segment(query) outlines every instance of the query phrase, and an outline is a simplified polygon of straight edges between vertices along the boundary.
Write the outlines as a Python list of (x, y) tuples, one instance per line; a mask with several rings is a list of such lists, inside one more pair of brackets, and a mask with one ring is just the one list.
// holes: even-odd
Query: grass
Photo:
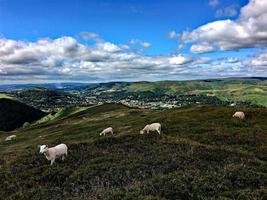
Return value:
[(12, 97), (4, 93), (0, 93), (0, 99), (3, 98), (12, 99)]
[(44, 123), (54, 120), (63, 118), (68, 116), (82, 111), (87, 109), (89, 107), (70, 107), (68, 108), (60, 108), (59, 111), (53, 114), (51, 113), (45, 116), (36, 122), (36, 124)]
[[(0, 199), (123, 199), (262, 199), (267, 198), (267, 140), (266, 129), (267, 109), (246, 109), (247, 117), (243, 122), (231, 117), (235, 109), (231, 108), (200, 105), (161, 111), (133, 109), (120, 105), (106, 104), (84, 110), (25, 129), (20, 129), (11, 133), (0, 132)], [(66, 143), (69, 148), (69, 156), (64, 162), (58, 159), (51, 168), (46, 158), (38, 153), (37, 144), (55, 145), (62, 142)], [(140, 135), (138, 131), (151, 122), (162, 122), (163, 134)], [(100, 137), (99, 132), (111, 125), (115, 130), (116, 134), (112, 136)], [(17, 141), (3, 142), (4, 137), (13, 133), (17, 135)]]

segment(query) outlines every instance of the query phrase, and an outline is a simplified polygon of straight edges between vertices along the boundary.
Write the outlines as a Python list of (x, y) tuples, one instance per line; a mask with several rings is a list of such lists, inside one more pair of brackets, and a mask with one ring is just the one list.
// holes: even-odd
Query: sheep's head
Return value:
[(98, 135), (102, 136), (103, 134), (103, 132), (102, 132)]
[(48, 148), (48, 146), (46, 145), (38, 145), (39, 149), (40, 147), (40, 152), (41, 154), (47, 152)]
[(142, 130), (141, 129), (140, 134), (144, 134), (144, 130)]

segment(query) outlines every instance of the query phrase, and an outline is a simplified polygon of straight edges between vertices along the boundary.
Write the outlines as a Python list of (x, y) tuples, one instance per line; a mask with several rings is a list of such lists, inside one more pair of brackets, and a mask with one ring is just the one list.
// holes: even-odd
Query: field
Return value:
[[(144, 199), (148, 200), (157, 199), (267, 199), (267, 122), (267, 109), (246, 109), (247, 116), (244, 121), (231, 118), (235, 108), (200, 105), (161, 111), (134, 109), (115, 104), (106, 104), (71, 113), (50, 121), (8, 133), (0, 132), (0, 199), (6, 200), (17, 199), (106, 199)], [(57, 160), (52, 167), (44, 156), (38, 153), (37, 144), (47, 144), (51, 146), (65, 142), (69, 148), (69, 155), (65, 161)], [(163, 134), (140, 135), (139, 131), (147, 124), (153, 122), (161, 122), (163, 129)], [(116, 134), (112, 136), (100, 137), (99, 132), (111, 125), (115, 130)], [(3, 141), (6, 135), (17, 134), (17, 140), (8, 142)]]

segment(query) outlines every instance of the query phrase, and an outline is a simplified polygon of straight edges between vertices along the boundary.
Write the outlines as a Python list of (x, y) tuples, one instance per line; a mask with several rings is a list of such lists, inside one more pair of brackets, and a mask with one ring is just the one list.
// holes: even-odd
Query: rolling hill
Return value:
[(71, 107), (76, 105), (80, 105), (81, 106), (83, 102), (79, 96), (71, 94), (68, 92), (62, 90), (58, 90), (41, 87), (36, 87), (28, 89), (11, 91), (10, 94), (11, 95), (16, 99), (21, 102), (25, 103), (38, 109), (44, 110), (48, 110), (50, 111), (55, 109), (67, 107)]
[(39, 119), (45, 115), (46, 115), (46, 113), (19, 102), (18, 101), (10, 100), (12, 99), (1, 98), (0, 101), (0, 131), (10, 131), (16, 128), (18, 128), (22, 126), (25, 122), (29, 122), (30, 123)]
[[(254, 109), (245, 109), (247, 116), (244, 122), (231, 117), (235, 109), (220, 106), (198, 105), (159, 111), (128, 108), (122, 105), (112, 104), (105, 104), (74, 112), (44, 123), (34, 125), (26, 129), (21, 129), (8, 133), (0, 133), (0, 199), (56, 199), (76, 200), (81, 199), (103, 199), (107, 200), (116, 199), (144, 199), (148, 200), (161, 199), (267, 199), (267, 194), (267, 138), (266, 127), (267, 109), (262, 108)], [(69, 148), (69, 154), (66, 161), (56, 160), (56, 164), (51, 167), (43, 155), (39, 155), (37, 144), (55, 145), (60, 143), (66, 143)], [(140, 135), (139, 132), (147, 123), (158, 122), (162, 123), (163, 134)], [(112, 136), (100, 137), (98, 132), (111, 125), (115, 130), (116, 134)], [(8, 142), (3, 141), (8, 134), (17, 134), (17, 140)]]
[(223, 101), (238, 102), (236, 101), (245, 102), (250, 102), (258, 105), (267, 106), (267, 78), (262, 78), (252, 77), (250, 78), (231, 78), (219, 79), (203, 80), (181, 81), (169, 81), (147, 82), (121, 82), (105, 83), (99, 84), (94, 87), (89, 87), (87, 90), (89, 95), (93, 95), (93, 94), (110, 96), (119, 94), (125, 96), (134, 94), (142, 94), (158, 96), (166, 95), (170, 96), (185, 95), (200, 95), (213, 96), (217, 97)]

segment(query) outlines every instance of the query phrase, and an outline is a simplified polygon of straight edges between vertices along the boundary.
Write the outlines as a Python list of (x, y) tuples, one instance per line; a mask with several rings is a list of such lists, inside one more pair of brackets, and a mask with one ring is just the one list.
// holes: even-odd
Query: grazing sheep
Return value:
[(239, 118), (240, 119), (244, 119), (245, 117), (245, 116), (244, 112), (240, 111), (237, 112), (236, 111), (232, 117)]
[(109, 127), (105, 129), (100, 133), (100, 136), (104, 135), (105, 136), (107, 134), (113, 134), (114, 132), (113, 133), (113, 128), (111, 127)]
[(140, 131), (140, 135), (141, 134), (152, 132), (156, 132), (155, 131), (159, 133), (157, 134), (161, 134), (161, 124), (159, 123), (153, 123), (149, 125), (147, 125)]
[(26, 122), (23, 124), (23, 128), (27, 128), (30, 127), (30, 123), (28, 122)]
[(61, 157), (63, 161), (67, 155), (67, 151), (68, 149), (66, 145), (64, 144), (60, 144), (54, 147), (48, 148), (48, 146), (46, 145), (38, 145), (38, 146), (40, 149), (40, 153), (44, 154), (47, 159), (51, 161), (51, 164), (49, 165), (53, 165), (53, 162), (54, 164), (56, 158)]
[(16, 135), (11, 135), (7, 137), (6, 137), (5, 141), (10, 141), (14, 139), (16, 139)]

